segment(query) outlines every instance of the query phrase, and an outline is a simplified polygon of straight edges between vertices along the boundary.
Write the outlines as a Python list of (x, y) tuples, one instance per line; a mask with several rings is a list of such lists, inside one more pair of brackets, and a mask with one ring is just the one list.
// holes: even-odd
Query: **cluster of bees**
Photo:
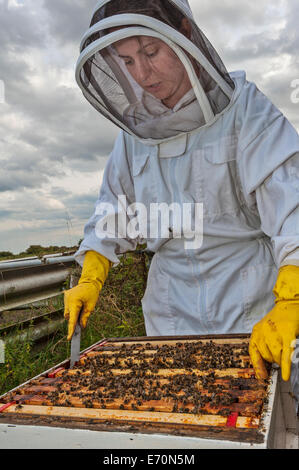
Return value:
[[(99, 354), (85, 357), (84, 362), (78, 364), (72, 376), (65, 370), (56, 386), (56, 390), (48, 395), (53, 404), (71, 405), (71, 397), (79, 397), (85, 407), (93, 407), (95, 402), (102, 408), (106, 408), (108, 404), (118, 400), (118, 408), (138, 410), (140, 406), (153, 401), (171, 401), (173, 405), (172, 412), (199, 413), (206, 404), (210, 406), (229, 406), (236, 401), (236, 397), (224, 390), (225, 386), (215, 384), (215, 369), (238, 367), (242, 367), (242, 360), (238, 356), (248, 356), (248, 347), (246, 343), (239, 345), (218, 345), (212, 342), (199, 342), (181, 343), (158, 345), (152, 343), (102, 347)], [(161, 369), (184, 369), (185, 373), (170, 376), (161, 374)], [(200, 376), (195, 373), (193, 369), (206, 371), (211, 370), (209, 374)], [(146, 411), (155, 411), (155, 406), (149, 406)], [(223, 409), (221, 414), (229, 414), (229, 409)], [(65, 398), (62, 404), (60, 399), (62, 391)], [(238, 355), (234, 354), (234, 348), (238, 348)], [(124, 374), (118, 373), (119, 370), (127, 370)], [(160, 376), (156, 375), (160, 369)]]
[[(127, 345), (114, 343), (101, 346), (100, 350), (87, 355), (71, 370), (67, 369), (53, 381), (54, 391), (46, 393), (40, 392), (45, 399), (42, 405), (69, 406), (78, 406), (102, 408), (139, 410), (141, 406), (143, 411), (161, 411), (166, 403), (168, 411), (175, 413), (209, 413), (211, 407), (219, 407), (218, 414), (227, 415), (231, 413), (230, 406), (238, 401), (238, 394), (231, 392), (238, 390), (247, 390), (249, 379), (227, 376), (224, 381), (219, 380), (214, 370), (250, 367), (249, 360), (248, 343), (232, 344), (220, 344), (212, 341), (208, 342), (196, 341), (191, 342), (168, 344), (147, 343)], [(31, 385), (39, 385), (39, 379), (36, 383)], [(199, 375), (199, 371), (205, 372)]]

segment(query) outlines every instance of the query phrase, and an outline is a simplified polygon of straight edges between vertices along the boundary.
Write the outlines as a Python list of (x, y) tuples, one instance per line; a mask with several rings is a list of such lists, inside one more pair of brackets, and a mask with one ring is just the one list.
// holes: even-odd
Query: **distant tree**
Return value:
[(25, 252), (26, 254), (31, 255), (35, 255), (35, 256), (39, 255), (44, 252), (45, 248), (39, 245), (31, 245)]
[(0, 255), (1, 259), (3, 257), (13, 257), (14, 255), (14, 254), (8, 251), (0, 251)]
[(19, 254), (19, 257), (22, 253), (22, 255), (27, 256), (41, 256), (49, 254), (62, 253), (68, 251), (76, 251), (78, 247), (76, 246), (71, 247), (63, 246), (52, 246), (44, 247), (40, 245), (31, 245), (30, 247), (26, 249), (26, 251)]

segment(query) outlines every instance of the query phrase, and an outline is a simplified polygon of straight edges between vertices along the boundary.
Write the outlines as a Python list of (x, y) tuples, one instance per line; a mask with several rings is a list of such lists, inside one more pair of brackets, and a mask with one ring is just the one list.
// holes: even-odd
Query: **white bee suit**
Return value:
[[(222, 64), (216, 69), (202, 58), (204, 48), (198, 50), (197, 60), (207, 73), (204, 81), (198, 83), (170, 110), (152, 96), (143, 93), (139, 99), (127, 99), (121, 116), (96, 93), (97, 86), (93, 81), (92, 90), (83, 71), (86, 58), (110, 36), (96, 37), (86, 48), (82, 46), (77, 68), (77, 80), (85, 96), (94, 107), (122, 128), (109, 159), (94, 214), (85, 226), (84, 239), (75, 257), (82, 266), (85, 252), (93, 249), (117, 264), (119, 254), (134, 250), (140, 241), (146, 241), (149, 250), (155, 253), (150, 269), (146, 291), (142, 303), (147, 335), (215, 334), (251, 332), (253, 326), (273, 308), (274, 300), (273, 289), (280, 265), (299, 264), (299, 212), (298, 208), (299, 142), (298, 133), (282, 114), (254, 84), (247, 81), (243, 71), (226, 74)], [(103, 224), (116, 213), (128, 224), (134, 220), (134, 214), (126, 210), (132, 203), (142, 203), (149, 214), (154, 204), (189, 204), (194, 215), (196, 204), (203, 204), (203, 226), (198, 228), (201, 242), (198, 246), (189, 239), (177, 236), (178, 232), (174, 217), (170, 216), (168, 231), (157, 237), (150, 237), (150, 216), (138, 237), (107, 237)], [(177, 0), (168, 3), (179, 8), (190, 19), (192, 14), (187, 1)], [(169, 39), (167, 28), (160, 33), (177, 45), (176, 30)], [(126, 32), (126, 28), (112, 33), (117, 39)], [(132, 32), (136, 33), (138, 15), (134, 15)], [(181, 50), (194, 52), (187, 40)], [(119, 195), (125, 196), (126, 206), (119, 204)], [(217, 53), (208, 46), (212, 56), (217, 64)], [(96, 11), (100, 11), (108, 2), (101, 1)], [(96, 22), (91, 26), (93, 34), (100, 24)], [(106, 213), (102, 212), (103, 203), (108, 204)], [(91, 32), (85, 35), (82, 44), (91, 36)], [(154, 35), (158, 28), (153, 18)], [(127, 16), (122, 15), (123, 20), (127, 25)], [(120, 79), (113, 65), (114, 75)], [(134, 118), (142, 114), (142, 121)], [(106, 54), (106, 64), (111, 59)], [(123, 96), (128, 97), (129, 93), (125, 91)]]

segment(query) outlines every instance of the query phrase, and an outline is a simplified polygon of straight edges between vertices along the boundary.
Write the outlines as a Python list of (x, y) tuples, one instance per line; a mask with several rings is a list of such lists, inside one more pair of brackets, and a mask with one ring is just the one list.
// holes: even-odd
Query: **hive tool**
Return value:
[(71, 340), (71, 349), (70, 368), (71, 368), (79, 361), (80, 357), (80, 353), (81, 333), (80, 318), (83, 309), (81, 309), (78, 318), (74, 333)]

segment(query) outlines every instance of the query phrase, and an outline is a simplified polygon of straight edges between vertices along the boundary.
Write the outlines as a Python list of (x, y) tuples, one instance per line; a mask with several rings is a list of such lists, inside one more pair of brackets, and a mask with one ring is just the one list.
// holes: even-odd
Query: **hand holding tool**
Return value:
[(74, 333), (78, 322), (82, 328), (85, 328), (89, 317), (96, 305), (100, 292), (107, 277), (112, 263), (105, 257), (93, 251), (88, 251), (85, 256), (81, 277), (77, 286), (69, 290), (65, 291), (64, 296), (65, 305), (64, 316), (68, 322), (68, 335), (67, 339), (70, 341)]

